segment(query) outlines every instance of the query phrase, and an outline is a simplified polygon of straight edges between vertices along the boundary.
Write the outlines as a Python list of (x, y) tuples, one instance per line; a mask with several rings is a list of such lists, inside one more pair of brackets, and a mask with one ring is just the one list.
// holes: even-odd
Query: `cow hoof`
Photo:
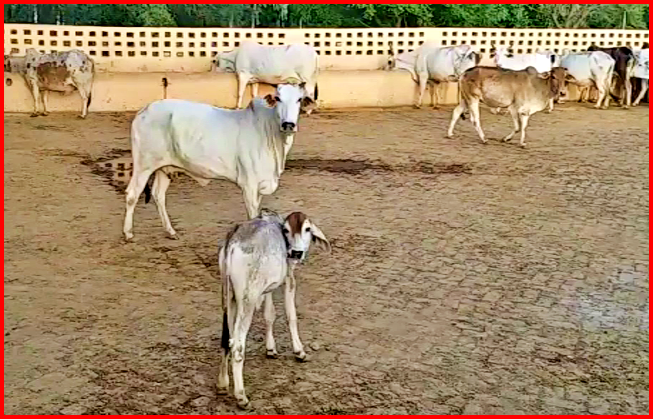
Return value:
[(126, 243), (130, 243), (134, 241), (134, 235), (132, 234), (126, 234), (123, 238), (124, 242)]
[(526, 148), (526, 144), (524, 143), (522, 144), (520, 144), (520, 146), (522, 149)]
[(179, 240), (179, 236), (175, 233), (168, 233), (167, 237), (169, 238), (167, 239), (174, 240)]
[(228, 388), (226, 388), (216, 387), (216, 394), (219, 395), (228, 395)]
[(452, 138), (455, 136), (452, 134), (448, 134), (447, 133), (446, 138)]
[(414, 108), (417, 109), (421, 109), (421, 105), (414, 105)]
[(304, 351), (299, 352), (301, 353), (295, 353), (295, 357), (296, 361), (304, 363), (309, 361), (309, 359), (307, 355)]
[(251, 404), (248, 399), (243, 399), (245, 400), (238, 400), (237, 404), (239, 408), (246, 411), (251, 410)]
[(40, 115), (37, 113), (34, 113), (30, 114), (30, 117), (37, 117)]
[(86, 116), (84, 115), (78, 115), (78, 119), (86, 119)]
[(279, 356), (276, 350), (272, 350), (268, 349), (266, 355), (267, 358), (270, 359), (278, 359)]
[(440, 106), (433, 106), (432, 109), (435, 110), (440, 110)]

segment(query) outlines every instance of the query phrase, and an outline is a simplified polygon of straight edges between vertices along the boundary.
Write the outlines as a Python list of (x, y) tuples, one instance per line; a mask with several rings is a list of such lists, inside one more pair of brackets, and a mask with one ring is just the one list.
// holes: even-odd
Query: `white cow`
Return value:
[(468, 69), (478, 65), (481, 56), (473, 51), (469, 45), (462, 45), (446, 47), (442, 47), (434, 43), (425, 43), (413, 51), (391, 54), (385, 69), (395, 70), (400, 69), (407, 70), (411, 75), (414, 81), (419, 84), (420, 91), (418, 100), (415, 105), (417, 108), (421, 107), (426, 86), (430, 83), (432, 105), (436, 109), (438, 108), (440, 83), (457, 82), (461, 75)]
[(229, 386), (229, 361), (231, 361), (234, 384), (234, 394), (238, 402), (238, 406), (246, 410), (249, 406), (249, 401), (245, 393), (243, 378), (243, 369), (247, 336), (255, 310), (265, 301), (264, 315), (267, 327), (266, 338), (267, 358), (274, 358), (278, 356), (273, 331), (273, 327), (276, 315), (271, 291), (285, 284), (285, 306), (294, 355), (298, 361), (306, 361), (306, 355), (298, 332), (295, 302), (296, 283), (294, 273), (295, 267), (305, 259), (313, 240), (330, 250), (330, 244), (320, 229), (301, 212), (292, 212), (285, 220), (273, 211), (263, 209), (258, 217), (239, 224), (228, 233), (224, 246), (219, 251), (219, 264), (223, 287), (222, 292), (223, 321), (221, 345), (224, 352), (218, 376), (217, 388), (220, 393), (227, 393)]
[(595, 87), (598, 91), (598, 98), (595, 108), (600, 108), (607, 109), (609, 105), (611, 88), (615, 61), (610, 55), (602, 51), (582, 52), (570, 53), (567, 49), (561, 59), (561, 66), (567, 70), (567, 82), (577, 85), (580, 91), (579, 102), (584, 102), (591, 87)]
[[(255, 42), (248, 41), (242, 43), (239, 48), (232, 51), (217, 54), (212, 63), (212, 71), (236, 72), (238, 77), (238, 95), (237, 108), (241, 108), (244, 94), (247, 84), (252, 84), (252, 97), (258, 96), (258, 82), (276, 85), (282, 83), (305, 83), (308, 93), (315, 102), (318, 96), (317, 81), (319, 66), (317, 53), (311, 45), (294, 44), (279, 46), (265, 46)], [(311, 110), (306, 110), (309, 115)]]
[[(33, 48), (28, 48), (24, 57), (9, 56), (5, 55), (4, 60), (4, 71), (21, 74), (24, 78), (34, 100), (34, 110), (31, 116), (48, 115), (47, 106), (48, 91), (54, 91), (68, 93), (78, 90), (82, 100), (82, 109), (80, 117), (86, 118), (91, 101), (94, 76), (94, 61), (81, 50), (74, 50), (42, 54)], [(39, 101), (44, 109), (39, 112)]]
[(633, 73), (633, 77), (641, 80), (641, 88), (638, 96), (632, 104), (634, 106), (638, 106), (640, 102), (644, 97), (649, 87), (649, 48), (638, 50), (634, 52), (637, 60)]
[(151, 175), (155, 175), (152, 194), (156, 203), (163, 225), (171, 238), (178, 238), (169, 220), (165, 206), (165, 194), (170, 182), (169, 173), (180, 171), (195, 179), (204, 187), (212, 179), (225, 179), (237, 184), (242, 190), (248, 217), (252, 218), (258, 215), (262, 195), (269, 195), (275, 192), (298, 127), (300, 106), (312, 103), (302, 86), (282, 84), (277, 86), (275, 96), (268, 95), (264, 98), (255, 98), (245, 110), (232, 110), (217, 108), (206, 104), (174, 99), (165, 99), (151, 103), (137, 114), (132, 124), (131, 134), (133, 163), (133, 174), (126, 191), (126, 212), (123, 231), (127, 242), (133, 238), (133, 214), (139, 196), (146, 186)]

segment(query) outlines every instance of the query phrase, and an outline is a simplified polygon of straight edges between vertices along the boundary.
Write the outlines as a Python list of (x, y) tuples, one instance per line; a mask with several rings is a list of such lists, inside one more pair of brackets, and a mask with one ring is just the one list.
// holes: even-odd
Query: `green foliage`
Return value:
[(531, 27), (554, 28), (621, 28), (624, 22), (627, 29), (648, 29), (648, 5), (626, 4), (620, 5), (566, 4), (346, 4), (80, 4), (41, 5), (19, 4), (5, 4), (4, 9), (5, 23), (36, 23), (113, 26), (167, 26), (190, 27), (414, 27), (426, 26), (447, 27), (489, 27), (514, 28)]

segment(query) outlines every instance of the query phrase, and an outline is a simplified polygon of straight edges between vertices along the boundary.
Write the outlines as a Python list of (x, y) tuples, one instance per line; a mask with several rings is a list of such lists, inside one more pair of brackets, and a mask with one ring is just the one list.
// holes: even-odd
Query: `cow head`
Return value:
[(211, 63), (211, 71), (220, 72), (236, 72), (235, 63), (235, 55), (236, 51), (230, 51), (228, 52), (222, 52), (215, 55)]
[(460, 45), (454, 48), (455, 55), (454, 56), (454, 75), (456, 80), (467, 70), (476, 66), (480, 61), (481, 55), (473, 51), (469, 45)]
[(293, 212), (286, 217), (283, 227), (283, 232), (288, 244), (288, 258), (295, 263), (299, 262), (303, 262), (306, 258), (312, 242), (320, 244), (325, 250), (330, 251), (331, 247), (323, 232), (302, 212)]
[(274, 108), (279, 119), (281, 132), (285, 134), (292, 134), (297, 132), (299, 115), (302, 107), (307, 107), (315, 102), (307, 95), (305, 88), (305, 82), (298, 85), (294, 84), (281, 84), (277, 86), (274, 96), (269, 94), (264, 97), (269, 106)]
[(548, 80), (550, 91), (554, 98), (565, 97), (567, 94), (567, 82), (569, 81), (568, 77), (570, 77), (565, 68), (561, 67), (554, 67), (551, 71), (544, 73), (537, 74), (539, 75), (537, 76), (543, 79)]

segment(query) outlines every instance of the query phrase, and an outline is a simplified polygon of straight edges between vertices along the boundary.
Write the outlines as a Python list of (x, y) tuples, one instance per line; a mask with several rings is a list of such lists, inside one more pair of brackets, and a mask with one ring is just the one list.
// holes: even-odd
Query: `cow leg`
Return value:
[(285, 303), (286, 315), (288, 320), (292, 343), (293, 351), (296, 359), (302, 362), (307, 361), (306, 354), (299, 336), (297, 322), (296, 307), (295, 303), (296, 283), (292, 266), (290, 268), (286, 277), (285, 286)]
[(440, 89), (442, 88), (442, 84), (440, 83), (434, 83), (432, 89), (432, 96), (431, 100), (433, 108), (433, 109), (437, 110), (440, 109), (439, 102), (440, 104)]
[(554, 108), (554, 98), (551, 98), (549, 101), (549, 106), (547, 112), (548, 113), (549, 113), (553, 112)]
[(250, 406), (249, 401), (245, 393), (243, 378), (243, 374), (246, 340), (248, 332), (253, 316), (255, 309), (255, 305), (254, 301), (250, 301), (243, 299), (236, 305), (236, 317), (234, 325), (234, 335), (231, 340), (230, 344), (230, 348), (232, 355), (232, 370), (234, 381), (234, 394), (237, 400), (239, 408), (248, 409)]
[(258, 187), (247, 186), (243, 188), (243, 196), (245, 204), (247, 214), (249, 219), (255, 218), (259, 215), (259, 211), (261, 200), (261, 196), (258, 191)]
[(36, 117), (40, 115), (38, 107), (41, 100), (41, 93), (39, 88), (36, 83), (31, 83), (31, 91), (34, 103), (34, 108), (33, 113), (29, 116), (34, 117)]
[(610, 95), (610, 88), (611, 82), (606, 81), (603, 83), (597, 83), (596, 89), (597, 87), (598, 95), (596, 105), (593, 107), (596, 109), (607, 109), (609, 105)]
[(40, 92), (41, 94), (41, 99), (43, 110), (41, 113), (41, 115), (46, 116), (50, 113), (47, 111), (47, 107), (48, 91), (46, 90)]
[(86, 118), (88, 111), (88, 104), (90, 95), (90, 91), (87, 92), (84, 88), (78, 88), (81, 97), (82, 103), (82, 109), (80, 117), (83, 119)]
[(427, 86), (428, 80), (428, 74), (424, 75), (420, 74), (419, 76), (418, 74), (419, 82), (419, 94), (418, 99), (415, 105), (415, 108), (420, 109), (423, 101), (423, 97)]
[(267, 328), (266, 339), (266, 343), (267, 357), (273, 359), (278, 357), (273, 331), (275, 319), (276, 314), (272, 296), (272, 291), (265, 295), (265, 319)]
[(251, 86), (252, 98), (254, 98), (258, 97), (259, 89), (259, 83), (252, 83)]
[(631, 78), (627, 76), (624, 82), (626, 94), (625, 101), (625, 107), (630, 107), (632, 103), (632, 85)]
[(237, 109), (241, 109), (244, 95), (249, 79), (249, 75), (241, 73), (239, 73), (238, 76), (238, 90)]
[(150, 176), (152, 173), (150, 170), (145, 172), (137, 173), (135, 172), (130, 181), (126, 191), (126, 210), (123, 229), (126, 241), (133, 239), (133, 214), (140, 195), (144, 189)]
[(479, 136), (482, 143), (487, 143), (480, 122), (480, 117), (479, 100), (472, 100), (469, 104), (470, 118)]
[(453, 131), (457, 122), (460, 117), (464, 112), (466, 110), (466, 106), (462, 100), (453, 111), (452, 116), (452, 117), (447, 135), (449, 138), (453, 137)]
[(514, 130), (509, 134), (505, 137), (504, 137), (502, 141), (506, 142), (510, 141), (517, 132), (519, 132), (520, 128), (520, 123), (519, 114), (517, 110), (512, 107), (509, 108), (511, 115), (513, 119), (514, 126)]
[(649, 86), (648, 85), (648, 79), (641, 79), (641, 88), (638, 96), (633, 103), (632, 106), (638, 106), (640, 102), (644, 97), (645, 96)]
[(162, 170), (157, 170), (155, 173), (155, 177), (152, 194), (164, 228), (167, 232), (170, 239), (179, 239), (171, 224), (166, 208), (166, 192), (171, 182), (169, 176)]
[(522, 114), (519, 114), (520, 118), (521, 130), (521, 134), (520, 145), (523, 149), (526, 145), (525, 139), (526, 135), (526, 130), (530, 116), (529, 114), (525, 113), (520, 113)]

